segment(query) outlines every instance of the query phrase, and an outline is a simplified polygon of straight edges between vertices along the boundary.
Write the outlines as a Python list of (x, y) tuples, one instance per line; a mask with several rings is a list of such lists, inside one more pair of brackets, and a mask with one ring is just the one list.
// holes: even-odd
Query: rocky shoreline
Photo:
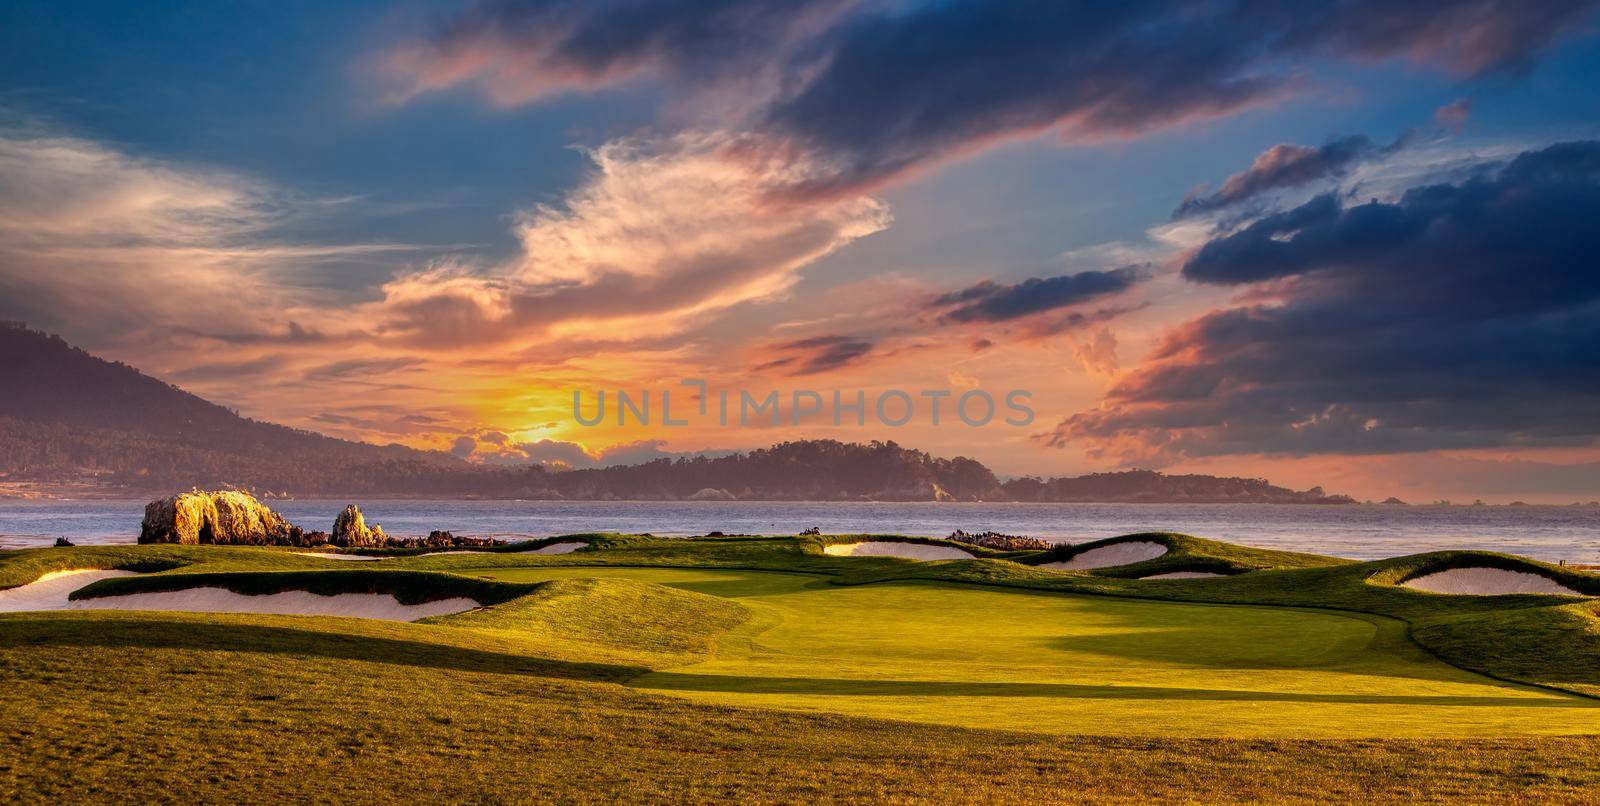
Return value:
[(195, 490), (151, 501), (146, 506), (137, 543), (148, 544), (280, 546), (303, 548), (331, 547), (344, 548), (421, 548), (486, 547), (505, 545), (507, 541), (490, 538), (458, 537), (447, 531), (434, 530), (425, 538), (398, 538), (386, 536), (380, 524), (368, 525), (359, 507), (350, 503), (336, 517), (329, 531), (306, 530), (292, 523), (248, 493), (236, 490), (214, 491)]

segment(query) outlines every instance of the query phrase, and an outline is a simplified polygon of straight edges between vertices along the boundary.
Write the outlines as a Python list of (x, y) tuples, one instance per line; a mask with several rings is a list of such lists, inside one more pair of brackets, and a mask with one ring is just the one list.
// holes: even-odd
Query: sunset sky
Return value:
[[(1596, 2), (1191, 0), (1109, 3), (902, 0), (128, 3), (10, 1), (0, 11), (0, 318), (19, 319), (251, 416), (344, 437), (455, 451), (478, 462), (591, 464), (764, 446), (787, 438), (890, 439), (940, 455), (971, 455), (1003, 475), (1065, 475), (1133, 467), (1252, 476), (1353, 495), (1564, 502), (1600, 497), (1600, 24)], [(685, 410), (692, 392), (679, 379), (704, 379), (713, 392), (934, 390), (1029, 391), (1036, 421), (1025, 427), (918, 418), (899, 428), (818, 417), (799, 426), (579, 426), (572, 417), (573, 390), (669, 391)]]

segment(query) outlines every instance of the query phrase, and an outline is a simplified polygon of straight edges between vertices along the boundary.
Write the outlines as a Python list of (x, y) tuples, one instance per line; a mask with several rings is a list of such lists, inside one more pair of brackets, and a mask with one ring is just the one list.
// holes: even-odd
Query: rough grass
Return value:
[(841, 716), (709, 706), (598, 682), (618, 670), (544, 661), (503, 634), (423, 625), (263, 616), (74, 613), (0, 618), (0, 799), (9, 802), (689, 802), (903, 801), (1131, 803), (1268, 801), (1277, 802), (1586, 802), (1600, 783), (1600, 740), (1591, 737), (1463, 741), (1308, 741), (1063, 737), (962, 729)]
[[(584, 534), (593, 549), (563, 556), (499, 553), (404, 556), (351, 569), (276, 548), (121, 546), (0, 552), (0, 589), (58, 570), (108, 567), (159, 573), (101, 583), (180, 586), (220, 583), (263, 592), (288, 584), (321, 592), (474, 590), (502, 602), (489, 610), (407, 624), (324, 618), (103, 612), (0, 615), (0, 799), (21, 802), (187, 800), (651, 800), (1274, 801), (1383, 800), (1587, 802), (1600, 784), (1596, 737), (1504, 737), (1505, 724), (1481, 739), (1300, 740), (1273, 734), (1139, 737), (1127, 703), (1152, 703), (1202, 716), (1221, 701), (1232, 711), (1278, 710), (1289, 727), (1365, 707), (1411, 721), (1430, 708), (1508, 708), (1549, 701), (1547, 724), (1566, 730), (1589, 711), (1558, 695), (1494, 684), (1423, 657), (1418, 645), (1464, 670), (1600, 695), (1600, 633), (1595, 603), (1548, 596), (1469, 597), (1428, 594), (1395, 583), (1437, 569), (1484, 563), (1547, 574), (1578, 590), (1600, 593), (1600, 578), (1504, 555), (1449, 551), (1368, 563), (1267, 552), (1171, 534), (1172, 553), (1136, 568), (1061, 573), (1028, 567), (1042, 552), (938, 562), (824, 556), (822, 544), (892, 537), (662, 539)], [(822, 713), (837, 706), (803, 700), (830, 696), (856, 712), (926, 715), (938, 710), (938, 688), (858, 688), (875, 665), (882, 681), (961, 685), (975, 712), (1026, 691), (1016, 714), (1089, 699), (1111, 704), (1099, 727), (1114, 737), (1000, 731)], [(914, 630), (873, 634), (866, 617), (882, 607), (920, 612)], [(1286, 683), (1309, 670), (1348, 678), (1342, 701)], [(1123, 577), (1198, 567), (1240, 572), (1223, 580), (1141, 581)], [(1038, 624), (1082, 625), (1098, 619), (1103, 629), (1064, 635), (1029, 634)], [(787, 687), (785, 711), (765, 710), (759, 685)], [(995, 642), (1026, 650), (1010, 664), (980, 657)], [(1061, 602), (1089, 602), (1088, 611), (1044, 613)], [(681, 576), (667, 589), (660, 579), (615, 579), (645, 573)], [(1220, 612), (1260, 614), (1246, 630)], [(622, 681), (657, 685), (672, 696), (624, 687)], [(1356, 653), (1353, 624), (1370, 634)], [(1051, 652), (1077, 659), (1052, 666)], [(1485, 687), (1469, 698), (1456, 686)]]
[(1441, 657), (1456, 660), (1505, 679), (1524, 681), (1600, 697), (1600, 604), (1585, 602), (1538, 608), (1529, 608), (1422, 619), (1412, 627), (1411, 636), (1421, 645)]

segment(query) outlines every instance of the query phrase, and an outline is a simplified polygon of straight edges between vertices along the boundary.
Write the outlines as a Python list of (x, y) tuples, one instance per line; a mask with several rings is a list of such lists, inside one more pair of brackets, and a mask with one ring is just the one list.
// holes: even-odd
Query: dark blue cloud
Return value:
[(754, 370), (785, 368), (793, 375), (808, 375), (832, 370), (858, 361), (868, 356), (875, 346), (873, 342), (851, 336), (836, 335), (814, 337), (778, 344), (774, 349), (780, 352), (790, 354), (761, 364)]
[(1429, 61), (1472, 74), (1520, 68), (1558, 37), (1578, 27), (1596, 6), (1594, 0), (1569, 0), (1532, 4), (1502, 0), (1336, 0), (1312, 4), (1274, 0), (1134, 0), (1118, 3), (1068, 3), (1051, 0), (967, 0), (924, 4), (854, 18), (816, 50), (814, 74), (766, 112), (765, 126), (801, 149), (819, 154), (831, 170), (793, 189), (794, 195), (823, 195), (863, 189), (922, 164), (998, 139), (1052, 128), (1087, 138), (1128, 136), (1192, 119), (1218, 116), (1287, 91), (1296, 61), (1327, 57), (1367, 60), (1406, 57)]
[(1278, 190), (1300, 187), (1341, 176), (1354, 166), (1366, 160), (1388, 156), (1405, 147), (1413, 137), (1409, 133), (1388, 146), (1381, 148), (1363, 134), (1334, 139), (1319, 147), (1284, 144), (1275, 145), (1258, 156), (1247, 170), (1229, 177), (1216, 193), (1186, 199), (1173, 214), (1174, 219), (1213, 212), (1238, 205)]
[(690, 92), (738, 81), (738, 100), (721, 104), (736, 111), (726, 123), (776, 141), (781, 153), (804, 153), (815, 172), (780, 195), (803, 199), (865, 190), (912, 169), (1003, 139), (1055, 128), (1074, 138), (1121, 138), (1191, 120), (1217, 117), (1292, 92), (1308, 62), (1327, 58), (1368, 61), (1402, 58), (1435, 64), (1465, 75), (1518, 71), (1559, 38), (1581, 27), (1598, 0), (1329, 0), (1315, 4), (1282, 0), (1127, 0), (1110, 4), (1051, 0), (767, 0), (588, 0), (490, 0), (469, 7), (396, 62), (421, 91), (476, 81), (502, 102), (521, 102), (571, 88), (592, 89), (643, 75), (661, 76)]
[(1295, 275), (1313, 277), (1326, 271), (1341, 288), (1354, 282), (1418, 294), (1418, 303), (1453, 309), (1572, 302), (1573, 296), (1600, 292), (1585, 253), (1597, 244), (1593, 223), (1600, 208), (1600, 144), (1574, 141), (1523, 154), (1497, 170), (1457, 184), (1430, 185), (1409, 190), (1393, 204), (1375, 201), (1349, 206), (1326, 194), (1291, 210), (1262, 218), (1241, 230), (1208, 242), (1183, 267), (1184, 278), (1209, 284), (1239, 284)]
[(1414, 188), (1395, 201), (1346, 205), (1327, 195), (1209, 242), (1184, 266), (1183, 276), (1199, 282), (1235, 286), (1269, 281), (1273, 303), (1216, 310), (1173, 331), (1149, 363), (1120, 382), (1103, 408), (1067, 418), (1050, 437), (1057, 443), (1078, 440), (1110, 450), (1135, 444), (1173, 457), (1241, 453), (1363, 453), (1494, 446), (1591, 444), (1600, 438), (1600, 267), (1600, 142), (1573, 142), (1526, 153), (1462, 182)]
[(416, 49), (403, 49), (396, 65), (428, 87), (451, 83), (473, 73), (489, 84), (490, 91), (504, 100), (523, 101), (563, 89), (600, 86), (650, 72), (692, 82), (738, 74), (754, 62), (771, 58), (798, 39), (805, 38), (859, 0), (693, 0), (482, 0), (445, 21)]
[(1086, 271), (1074, 274), (1028, 279), (1016, 284), (1001, 284), (990, 281), (984, 281), (962, 290), (939, 296), (933, 300), (932, 307), (942, 311), (941, 320), (958, 323), (1006, 321), (1080, 304), (1124, 292), (1148, 277), (1148, 269), (1140, 266), (1128, 266), (1104, 271)]

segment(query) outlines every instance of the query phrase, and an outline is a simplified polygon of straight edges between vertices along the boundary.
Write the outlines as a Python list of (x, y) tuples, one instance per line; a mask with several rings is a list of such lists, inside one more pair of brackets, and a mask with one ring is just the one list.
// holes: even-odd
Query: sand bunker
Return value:
[(1160, 543), (1145, 541), (1126, 541), (1103, 546), (1085, 551), (1073, 556), (1069, 561), (1045, 563), (1035, 567), (1058, 570), (1084, 570), (1120, 566), (1154, 559), (1168, 553), (1167, 547)]
[(212, 586), (178, 591), (153, 592), (70, 601), (69, 594), (100, 580), (135, 575), (127, 571), (74, 570), (49, 573), (32, 583), (0, 592), (0, 612), (79, 610), (136, 610), (338, 616), (403, 621), (462, 612), (482, 606), (473, 599), (460, 597), (412, 605), (403, 604), (390, 594), (352, 593), (324, 596), (302, 591), (291, 591), (252, 597)]
[(1548, 577), (1534, 573), (1487, 567), (1467, 567), (1440, 571), (1413, 578), (1402, 583), (1406, 587), (1435, 593), (1481, 595), (1536, 594), (1552, 594), (1574, 596), (1585, 595)]
[(1217, 578), (1226, 576), (1227, 575), (1212, 572), (1190, 571), (1179, 571), (1139, 577), (1142, 580), (1169, 580), (1184, 579)]
[(870, 541), (857, 543), (828, 545), (824, 550), (826, 554), (834, 556), (857, 556), (892, 557), (925, 561), (955, 559), (970, 559), (975, 555), (954, 547), (890, 541)]
[(462, 612), (480, 607), (477, 601), (462, 597), (434, 601), (416, 605), (404, 605), (391, 594), (351, 593), (324, 596), (304, 591), (289, 591), (265, 595), (246, 595), (215, 587), (204, 587), (177, 591), (151, 592), (74, 601), (68, 609), (101, 609), (332, 616), (405, 621)]
[(75, 569), (47, 573), (31, 583), (0, 592), (0, 612), (15, 612), (74, 609), (68, 598), (72, 592), (104, 579), (134, 575), (134, 572), (113, 570)]
[(590, 544), (586, 542), (578, 541), (571, 541), (567, 542), (561, 542), (545, 546), (525, 553), (549, 555), (570, 553), (586, 547)]
[(389, 557), (373, 556), (369, 556), (322, 552), (294, 552), (300, 556), (306, 556), (341, 561), (377, 561), (387, 559)]

